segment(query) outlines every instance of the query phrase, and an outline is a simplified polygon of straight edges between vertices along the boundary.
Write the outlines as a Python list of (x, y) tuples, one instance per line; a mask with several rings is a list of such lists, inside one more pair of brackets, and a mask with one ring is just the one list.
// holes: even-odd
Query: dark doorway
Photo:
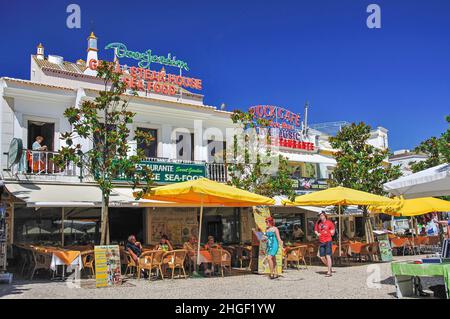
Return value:
[(209, 236), (213, 236), (216, 242), (222, 242), (223, 240), (223, 228), (221, 216), (205, 216), (204, 219), (204, 223), (206, 226), (206, 231), (202, 236), (202, 242), (206, 242), (208, 237)]
[(32, 144), (34, 143), (37, 136), (42, 136), (44, 139), (42, 146), (46, 145), (48, 151), (54, 151), (54, 144), (55, 124), (51, 123), (35, 121), (28, 121), (28, 137), (27, 135), (28, 142), (27, 149), (32, 149)]
[(144, 242), (144, 209), (140, 208), (130, 208), (125, 207), (121, 208), (110, 208), (109, 211), (110, 233), (110, 243), (117, 243), (121, 244), (126, 242), (129, 235), (135, 235), (138, 241)]

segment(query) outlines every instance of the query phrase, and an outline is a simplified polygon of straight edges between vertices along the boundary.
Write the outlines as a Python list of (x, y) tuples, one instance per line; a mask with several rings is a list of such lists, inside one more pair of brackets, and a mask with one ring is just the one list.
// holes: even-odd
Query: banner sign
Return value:
[[(270, 274), (270, 270), (266, 253), (266, 242), (263, 234), (266, 230), (265, 219), (271, 215), (268, 207), (255, 207), (253, 213), (256, 225), (258, 229), (261, 233), (257, 234), (258, 238), (260, 241), (259, 245), (258, 264), (258, 274)], [(279, 246), (279, 248), (276, 257), (277, 269), (277, 273), (280, 274), (282, 273), (283, 256), (283, 247)]]
[[(167, 162), (151, 161), (141, 161), (138, 165), (138, 169), (144, 166), (148, 166), (151, 170), (153, 175), (153, 181), (157, 183), (163, 184), (180, 182), (198, 179), (206, 176), (206, 164), (187, 164)], [(122, 181), (126, 180), (128, 181), (129, 179), (123, 176), (119, 176), (116, 180)]]
[(111, 43), (105, 46), (105, 49), (115, 49), (115, 55), (117, 58), (121, 58), (125, 57), (139, 61), (138, 63), (139, 67), (144, 68), (150, 68), (151, 63), (154, 63), (163, 65), (170, 66), (189, 71), (189, 68), (187, 63), (178, 59), (170, 53), (167, 54), (167, 56), (163, 56), (153, 55), (151, 49), (149, 49), (144, 52), (140, 52), (128, 50), (126, 45), (122, 43), (117, 42)]
[(107, 287), (120, 285), (122, 283), (121, 270), (120, 251), (118, 245), (107, 245), (103, 246), (95, 246), (94, 249), (95, 263), (95, 267), (96, 287)]

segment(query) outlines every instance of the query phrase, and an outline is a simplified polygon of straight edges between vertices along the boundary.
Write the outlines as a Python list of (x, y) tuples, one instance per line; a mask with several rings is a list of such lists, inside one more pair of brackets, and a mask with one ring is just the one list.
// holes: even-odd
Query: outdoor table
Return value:
[(50, 266), (50, 270), (56, 271), (58, 266), (63, 266), (63, 271), (61, 279), (65, 279), (65, 269), (67, 266), (67, 271), (77, 270), (80, 271), (83, 267), (81, 256), (81, 251), (67, 250), (51, 247), (37, 247), (36, 249), (46, 253), (52, 254), (52, 258)]
[(420, 276), (431, 277), (444, 277), (447, 299), (449, 298), (450, 276), (450, 263), (430, 263), (416, 264), (410, 261), (411, 262), (396, 262), (391, 264), (391, 269), (395, 279), (396, 290), (398, 299), (414, 295), (414, 288), (413, 279)]
[(209, 251), (205, 250), (200, 250), (199, 263), (199, 264), (204, 263), (211, 263), (212, 261), (212, 257)]
[(358, 242), (353, 242), (349, 243), (349, 249), (348, 254), (360, 254), (362, 249), (365, 245), (367, 245), (366, 243)]

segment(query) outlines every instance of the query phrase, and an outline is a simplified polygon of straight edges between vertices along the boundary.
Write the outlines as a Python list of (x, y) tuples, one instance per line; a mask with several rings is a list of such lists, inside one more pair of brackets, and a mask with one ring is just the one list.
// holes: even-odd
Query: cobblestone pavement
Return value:
[[(308, 269), (288, 269), (279, 279), (271, 280), (265, 276), (239, 272), (224, 278), (220, 277), (193, 279), (156, 280), (156, 281), (129, 279), (121, 287), (111, 288), (95, 289), (95, 281), (86, 279), (81, 281), (81, 288), (70, 287), (72, 282), (54, 282), (43, 278), (31, 281), (15, 279), (12, 285), (0, 284), (0, 298), (65, 298), (69, 299), (88, 298), (163, 298), (167, 299), (186, 298), (223, 298), (227, 299), (240, 298), (379, 298), (395, 298), (395, 289), (394, 282), (390, 269), (390, 263), (379, 263), (373, 264), (363, 263), (345, 267), (336, 267), (333, 276), (329, 278), (324, 276), (325, 268), (320, 266), (308, 266)], [(431, 285), (443, 283), (440, 279), (423, 279), (424, 289)], [(379, 280), (369, 280), (369, 285), (367, 284), (368, 278), (375, 278), (379, 272)], [(411, 257), (395, 257), (396, 260), (411, 259)]]

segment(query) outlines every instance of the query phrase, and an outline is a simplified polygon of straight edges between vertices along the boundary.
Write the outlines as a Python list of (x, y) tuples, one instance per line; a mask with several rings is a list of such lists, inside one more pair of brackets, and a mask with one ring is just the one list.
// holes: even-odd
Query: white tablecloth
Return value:
[[(78, 256), (78, 257), (73, 260), (71, 264), (67, 266), (67, 271), (70, 272), (75, 269), (81, 270), (83, 267), (81, 255)], [(60, 265), (66, 265), (59, 257), (54, 254), (52, 254), (52, 259), (51, 263), (50, 268), (55, 271), (57, 266)]]

